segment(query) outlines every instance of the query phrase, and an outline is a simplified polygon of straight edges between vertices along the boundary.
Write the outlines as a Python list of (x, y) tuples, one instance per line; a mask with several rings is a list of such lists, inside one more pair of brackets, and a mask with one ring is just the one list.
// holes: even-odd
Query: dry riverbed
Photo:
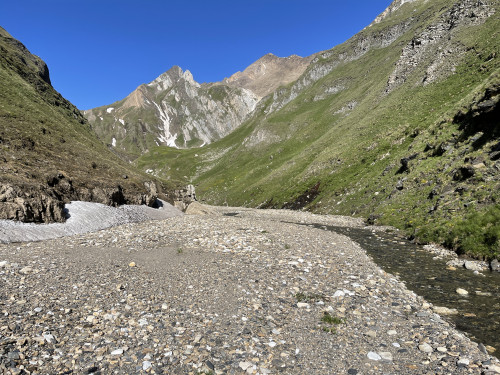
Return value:
[(123, 225), (98, 232), (38, 242), (0, 245), (0, 374), (13, 374), (301, 374), (500, 374), (499, 361), (433, 312), (430, 305), (410, 291), (394, 276), (383, 272), (356, 243), (344, 236), (294, 223), (320, 223), (329, 225), (362, 226), (361, 222), (353, 219), (298, 212), (221, 208), (212, 208), (209, 215), (185, 215), (164, 220)]

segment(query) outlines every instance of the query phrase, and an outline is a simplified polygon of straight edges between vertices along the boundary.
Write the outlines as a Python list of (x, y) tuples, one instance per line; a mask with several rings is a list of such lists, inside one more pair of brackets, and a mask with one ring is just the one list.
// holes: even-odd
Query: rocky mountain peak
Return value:
[(242, 72), (237, 72), (230, 77), (223, 80), (222, 83), (237, 87), (244, 88), (250, 90), (260, 98), (268, 95), (281, 86), (286, 85), (300, 77), (312, 60), (313, 56), (303, 58), (297, 55), (292, 55), (288, 57), (279, 57), (271, 53), (268, 53), (250, 65)]

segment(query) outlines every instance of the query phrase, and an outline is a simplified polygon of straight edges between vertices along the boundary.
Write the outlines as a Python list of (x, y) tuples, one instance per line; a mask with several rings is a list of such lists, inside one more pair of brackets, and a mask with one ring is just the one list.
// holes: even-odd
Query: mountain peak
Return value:
[(279, 57), (271, 53), (267, 53), (249, 66), (242, 72), (237, 72), (230, 77), (224, 79), (222, 83), (251, 90), (260, 98), (268, 95), (280, 86), (282, 86), (294, 81), (303, 73), (312, 60), (312, 56), (304, 58), (297, 55), (293, 55), (286, 57)]

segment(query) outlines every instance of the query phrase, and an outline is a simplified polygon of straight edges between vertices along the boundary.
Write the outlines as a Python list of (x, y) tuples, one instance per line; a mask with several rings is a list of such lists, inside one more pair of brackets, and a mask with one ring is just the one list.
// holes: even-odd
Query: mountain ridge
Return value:
[[(109, 105), (85, 111), (84, 113), (101, 139), (112, 146), (127, 159), (133, 159), (156, 145), (164, 145), (181, 148), (201, 147), (225, 136), (238, 127), (251, 113), (262, 98), (279, 86), (288, 84), (301, 74), (310, 62), (312, 57), (303, 58), (294, 55), (286, 58), (281, 58), (268, 53), (249, 66), (243, 72), (239, 72), (219, 82), (197, 83), (189, 70), (183, 71), (179, 66), (174, 66), (149, 83), (141, 85), (124, 99)], [(115, 111), (116, 116), (107, 110)]]

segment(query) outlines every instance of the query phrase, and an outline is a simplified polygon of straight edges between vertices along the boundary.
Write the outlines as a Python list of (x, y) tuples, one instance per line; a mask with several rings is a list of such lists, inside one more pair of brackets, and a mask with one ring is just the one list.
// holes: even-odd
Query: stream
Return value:
[[(458, 314), (447, 316), (459, 330), (466, 332), (470, 338), (477, 342), (492, 346), (498, 350), (494, 354), (498, 357), (500, 348), (500, 273), (488, 271), (477, 274), (470, 270), (463, 269), (451, 270), (447, 268), (446, 259), (435, 259), (435, 255), (422, 247), (389, 233), (367, 229), (331, 226), (316, 224), (303, 224), (318, 228), (335, 232), (347, 236), (364, 248), (376, 263), (387, 272), (398, 276), (406, 285), (408, 289), (423, 297), (429, 302), (436, 306), (442, 306), (456, 309)], [(464, 296), (457, 293), (457, 288), (466, 289), (470, 293)]]

